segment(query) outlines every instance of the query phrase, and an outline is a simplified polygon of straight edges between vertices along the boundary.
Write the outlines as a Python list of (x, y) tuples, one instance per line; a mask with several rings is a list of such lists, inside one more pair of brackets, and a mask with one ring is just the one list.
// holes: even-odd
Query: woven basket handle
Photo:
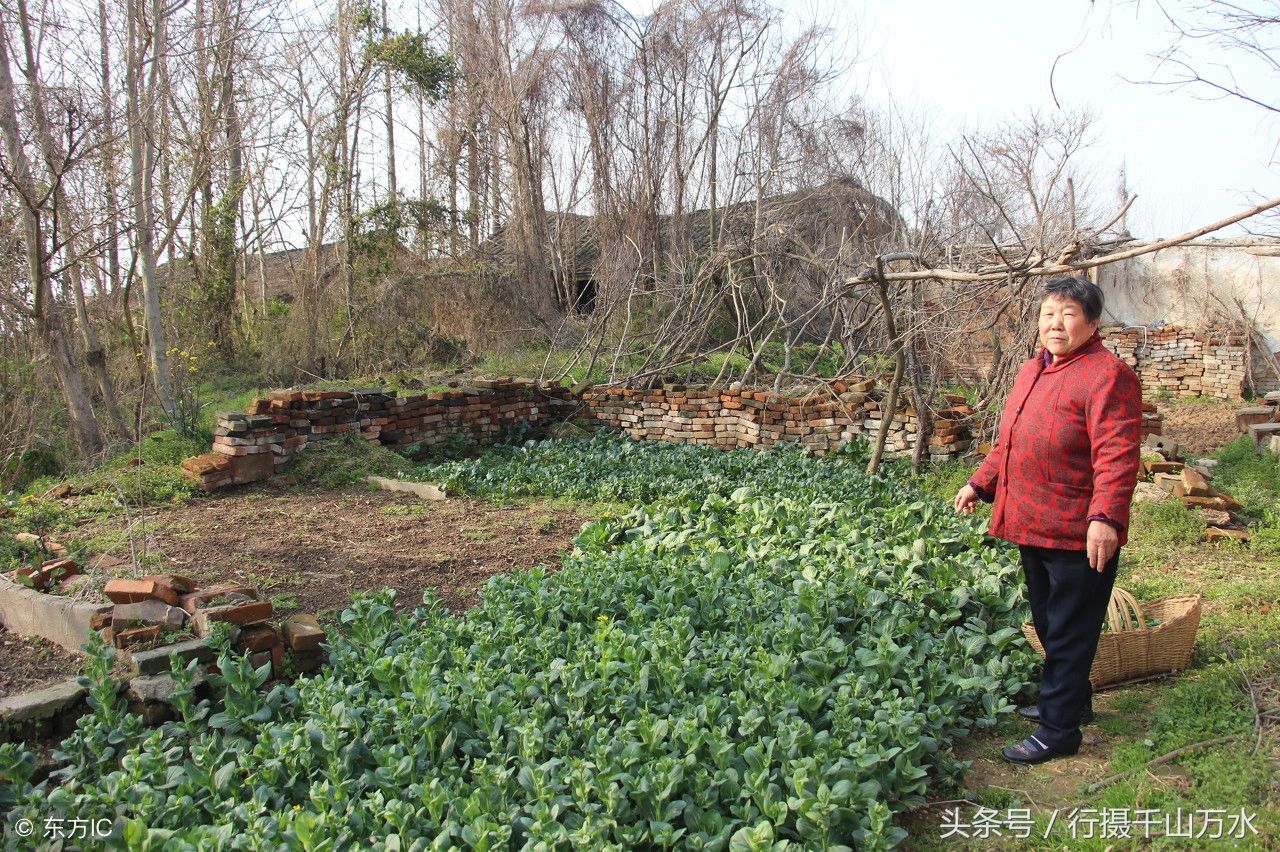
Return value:
[(1119, 587), (1113, 587), (1108, 607), (1107, 617), (1110, 631), (1121, 633), (1131, 631), (1145, 627), (1146, 622), (1144, 613), (1134, 596), (1127, 591)]

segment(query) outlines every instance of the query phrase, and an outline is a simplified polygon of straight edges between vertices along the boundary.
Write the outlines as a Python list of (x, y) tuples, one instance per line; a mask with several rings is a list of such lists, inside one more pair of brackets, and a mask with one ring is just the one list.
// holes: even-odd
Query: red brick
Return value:
[(122, 604), (135, 603), (151, 599), (161, 600), (171, 605), (178, 605), (178, 595), (170, 588), (161, 585), (152, 580), (137, 580), (113, 579), (108, 581), (104, 587), (104, 593), (113, 603)]
[(270, 648), (274, 677), (280, 678), (284, 676), (284, 648), (282, 644), (278, 642)]
[(212, 631), (214, 622), (224, 622), (241, 626), (268, 620), (272, 614), (272, 605), (270, 601), (251, 601), (251, 602), (204, 608), (198, 610), (193, 620), (195, 632), (201, 636), (208, 636)]
[(114, 633), (114, 643), (117, 648), (127, 648), (135, 645), (158, 640), (162, 628), (158, 626), (141, 627)]
[(279, 631), (272, 624), (255, 624), (244, 627), (232, 646), (239, 652), (255, 653), (268, 650), (281, 643)]
[(195, 581), (188, 577), (181, 575), (148, 575), (141, 578), (143, 581), (148, 580), (153, 581), (160, 585), (166, 586), (171, 589), (179, 596), (190, 593), (196, 589), (196, 585)]
[(181, 596), (180, 604), (189, 614), (194, 615), (198, 609), (205, 607), (208, 603), (222, 596), (232, 594), (241, 595), (254, 600), (258, 597), (256, 589), (241, 585), (222, 585), (200, 590)]
[(326, 634), (314, 615), (303, 613), (299, 613), (286, 618), (281, 625), (285, 642), (291, 650), (300, 651), (315, 649), (326, 639)]

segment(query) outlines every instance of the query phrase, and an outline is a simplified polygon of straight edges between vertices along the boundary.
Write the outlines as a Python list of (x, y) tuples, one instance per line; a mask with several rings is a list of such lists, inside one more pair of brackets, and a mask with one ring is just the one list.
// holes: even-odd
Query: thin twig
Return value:
[(1190, 751), (1222, 744), (1239, 739), (1239, 735), (1229, 735), (1186, 745), (1164, 754), (1142, 765), (1104, 778), (1092, 784), (1086, 790), (1091, 793), (1101, 789), (1140, 770), (1168, 762)]
[[(1028, 276), (1041, 276), (1071, 273), (1155, 252), (1190, 241), (1266, 211), (1280, 206), (1280, 197), (1276, 197), (1230, 217), (1172, 238), (1093, 258), (1065, 264), (1057, 263), (1023, 269), (1007, 268), (990, 272), (965, 272), (948, 269), (931, 269), (902, 272), (886, 272), (882, 277), (888, 281), (910, 281), (926, 279), (977, 283), (1003, 280), (1009, 273), (1015, 271)], [(867, 283), (873, 279), (869, 271), (846, 280), (846, 286), (855, 286)]]
[(1257, 753), (1261, 745), (1264, 730), (1263, 721), (1263, 714), (1260, 708), (1253, 683), (1240, 661), (1234, 649), (1228, 641), (1223, 643), (1228, 657), (1235, 665), (1244, 680), (1248, 690), (1255, 715), (1254, 722), (1257, 734), (1254, 747), (1251, 751), (1251, 756)]

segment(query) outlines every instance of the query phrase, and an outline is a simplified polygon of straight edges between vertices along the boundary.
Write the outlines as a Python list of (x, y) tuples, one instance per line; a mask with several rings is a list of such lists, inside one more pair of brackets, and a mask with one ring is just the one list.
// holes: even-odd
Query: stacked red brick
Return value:
[(1102, 333), (1104, 345), (1136, 370), (1142, 382), (1144, 397), (1153, 398), (1162, 394), (1175, 397), (1207, 396), (1225, 399), (1242, 399), (1246, 381), (1247, 342), (1241, 334), (1216, 330), (1200, 332), (1174, 326), (1163, 326), (1159, 328), (1106, 328)]
[(268, 600), (262, 600), (254, 589), (236, 584), (199, 589), (190, 578), (177, 575), (151, 575), (137, 579), (112, 579), (104, 586), (104, 593), (114, 605), (111, 611), (96, 616), (94, 626), (106, 641), (122, 649), (159, 642), (166, 631), (189, 631), (199, 637), (210, 636), (218, 623), (228, 624), (234, 651), (250, 655), (251, 664), (257, 669), (269, 664), (277, 679), (292, 673), (313, 671), (325, 662), (326, 652), (320, 646), (326, 635), (312, 615), (298, 614), (288, 617), (278, 626), (273, 623), (273, 604)]
[(459, 438), (482, 445), (495, 443), (522, 422), (538, 427), (563, 418), (577, 404), (571, 391), (554, 384), (539, 385), (531, 380), (508, 377), (476, 381), (472, 388), (402, 397), (379, 388), (350, 391), (275, 391), (253, 402), (246, 413), (220, 412), (212, 452), (183, 462), (183, 470), (207, 490), (264, 479), (312, 442), (356, 432), (371, 442), (393, 445), (419, 443), (430, 446)]
[[(603, 426), (619, 429), (637, 439), (699, 444), (727, 449), (795, 443), (821, 453), (834, 451), (857, 436), (873, 436), (880, 425), (882, 404), (872, 379), (852, 384), (833, 382), (828, 393), (794, 397), (769, 391), (692, 389), (677, 385), (647, 390), (612, 388), (589, 390), (581, 396), (591, 419)], [(938, 415), (928, 452), (936, 458), (949, 458), (964, 452), (971, 445), (967, 422), (971, 411), (954, 405)], [(916, 443), (917, 417), (913, 410), (901, 407), (892, 418), (886, 446), (889, 454), (908, 454)]]

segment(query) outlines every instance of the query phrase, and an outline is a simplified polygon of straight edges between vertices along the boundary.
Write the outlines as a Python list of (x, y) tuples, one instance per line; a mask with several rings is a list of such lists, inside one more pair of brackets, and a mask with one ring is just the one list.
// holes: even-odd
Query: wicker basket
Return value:
[[(1185, 669), (1189, 663), (1201, 613), (1201, 595), (1183, 595), (1163, 597), (1140, 605), (1129, 592), (1115, 586), (1108, 606), (1107, 627), (1101, 634), (1089, 679), (1095, 690)], [(1043, 657), (1045, 652), (1032, 623), (1027, 621), (1021, 628), (1030, 645)], [(1146, 624), (1148, 618), (1159, 620), (1160, 624), (1151, 628), (1133, 626)]]

